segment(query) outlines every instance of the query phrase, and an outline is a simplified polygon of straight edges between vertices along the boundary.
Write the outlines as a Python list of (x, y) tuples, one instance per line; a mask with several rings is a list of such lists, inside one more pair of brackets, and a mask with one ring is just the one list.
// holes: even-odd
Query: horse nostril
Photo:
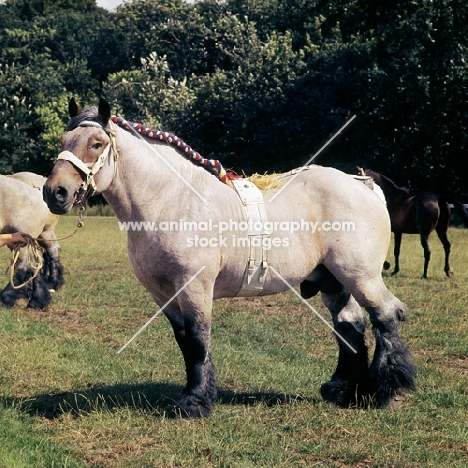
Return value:
[(67, 198), (68, 194), (68, 192), (66, 188), (59, 186), (58, 186), (56, 190), (56, 199), (58, 200), (62, 200), (62, 201)]

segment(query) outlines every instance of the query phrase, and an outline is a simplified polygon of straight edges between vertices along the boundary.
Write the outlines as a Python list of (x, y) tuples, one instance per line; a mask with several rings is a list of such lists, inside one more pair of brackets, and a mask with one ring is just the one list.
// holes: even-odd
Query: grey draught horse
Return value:
[[(217, 384), (210, 343), (211, 318), (213, 299), (245, 295), (242, 286), (249, 271), (247, 265), (252, 252), (248, 243), (238, 241), (246, 236), (247, 213), (236, 191), (184, 157), (181, 150), (164, 142), (141, 136), (114, 124), (108, 102), (101, 98), (99, 106), (82, 111), (73, 99), (69, 103), (70, 121), (66, 132), (61, 139), (62, 150), (44, 187), (44, 198), (53, 213), (67, 213), (78, 200), (82, 203), (90, 193), (101, 193), (115, 211), (120, 222), (156, 222), (174, 229), (144, 230), (128, 230), (128, 251), (135, 275), (161, 308), (169, 320), (185, 361), (187, 382), (174, 407), (175, 413), (187, 417), (207, 416), (212, 412), (217, 395)], [(338, 365), (330, 381), (321, 386), (321, 395), (325, 400), (341, 406), (373, 403), (379, 407), (386, 405), (396, 392), (415, 389), (415, 369), (409, 352), (399, 336), (400, 322), (406, 318), (406, 306), (387, 289), (381, 275), (381, 265), (385, 259), (390, 240), (390, 224), (387, 210), (377, 195), (362, 183), (335, 169), (322, 167), (312, 167), (281, 178), (283, 185), (266, 193), (264, 201), (270, 228), (271, 248), (266, 251), (267, 269), (264, 273), (262, 295), (281, 293), (299, 284), (304, 298), (320, 293), (332, 316), (335, 333), (340, 336)], [(376, 341), (374, 356), (370, 364), (365, 339), (367, 316), (361, 306), (368, 312)], [(325, 229), (345, 221), (352, 222), (356, 228), (348, 231)], [(312, 231), (305, 226), (311, 221), (325, 228)], [(300, 221), (302, 228), (286, 231), (285, 227)], [(220, 225), (230, 228), (220, 233)], [(181, 229), (187, 222), (192, 229)]]
[(50, 212), (42, 197), (42, 188), (46, 178), (32, 172), (21, 172), (8, 176), (0, 175), (0, 233), (9, 233), (19, 231), (28, 234), (33, 238), (37, 238), (39, 246), (43, 248), (42, 261), (42, 269), (34, 279), (29, 281), (34, 275), (36, 265), (33, 258), (29, 255), (27, 247), (21, 247), (13, 278), (13, 285), (18, 286), (25, 285), (17, 289), (9, 282), (0, 293), (0, 304), (7, 307), (12, 307), (19, 298), (27, 298), (29, 308), (40, 309), (47, 307), (51, 301), (51, 290), (57, 290), (64, 284), (63, 267), (60, 260), (61, 249), (55, 234), (55, 229), (59, 216)]

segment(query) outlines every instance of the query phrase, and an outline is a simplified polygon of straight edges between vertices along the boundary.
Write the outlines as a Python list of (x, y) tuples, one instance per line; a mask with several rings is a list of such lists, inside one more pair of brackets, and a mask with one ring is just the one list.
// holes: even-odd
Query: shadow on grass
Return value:
[[(157, 383), (149, 382), (137, 384), (117, 384), (109, 386), (91, 386), (85, 389), (69, 392), (40, 394), (24, 399), (9, 397), (2, 398), (2, 402), (5, 407), (13, 406), (30, 415), (42, 417), (52, 420), (66, 414), (70, 414), (77, 418), (93, 412), (111, 411), (121, 408), (146, 412), (151, 414), (169, 417), (176, 398), (182, 390), (181, 386), (163, 382)], [(235, 392), (228, 390), (219, 389), (217, 405), (252, 406), (260, 404), (270, 407), (290, 404), (303, 401), (318, 404), (320, 400), (316, 398), (270, 392)]]

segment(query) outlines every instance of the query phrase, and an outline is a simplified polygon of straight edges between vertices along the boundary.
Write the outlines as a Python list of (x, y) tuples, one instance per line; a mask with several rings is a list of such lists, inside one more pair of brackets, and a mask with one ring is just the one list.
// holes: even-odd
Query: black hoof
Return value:
[(345, 381), (339, 380), (335, 380), (322, 384), (320, 391), (322, 397), (325, 401), (333, 404), (337, 406), (343, 407), (348, 406), (347, 401), (348, 403), (348, 383)]
[(371, 380), (374, 384), (370, 394), (375, 402), (376, 407), (382, 408), (387, 406), (396, 395), (409, 391), (416, 391), (416, 377), (417, 373), (408, 351), (402, 344), (396, 351), (387, 357), (386, 365), (377, 369), (372, 366), (370, 370)]
[(14, 306), (16, 301), (18, 298), (18, 294), (14, 291), (3, 291), (0, 295), (0, 302), (1, 306), (5, 307), (10, 308)]
[(363, 395), (366, 393), (364, 388), (360, 388), (358, 384), (339, 379), (337, 380), (332, 380), (322, 385), (320, 389), (321, 396), (325, 401), (333, 404), (336, 406), (344, 408), (355, 407), (368, 406), (370, 400)]
[(200, 398), (196, 396), (183, 394), (176, 400), (175, 404), (172, 409), (171, 414), (173, 417), (180, 418), (188, 418), (192, 419), (206, 417), (210, 416), (213, 410), (213, 404), (208, 403)]
[(28, 303), (27, 308), (36, 310), (40, 310), (44, 309), (48, 307), (50, 303), (50, 300), (45, 302), (42, 301), (32, 300)]

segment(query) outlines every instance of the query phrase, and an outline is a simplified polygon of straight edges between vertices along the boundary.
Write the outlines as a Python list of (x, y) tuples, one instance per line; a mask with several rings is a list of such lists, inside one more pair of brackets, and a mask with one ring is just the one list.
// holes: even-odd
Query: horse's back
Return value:
[[(39, 191), (42, 197), (42, 189), (47, 179), (45, 177), (35, 173), (25, 171), (21, 172), (15, 173), (9, 176), (23, 182)], [(44, 230), (53, 230), (57, 224), (60, 216), (51, 213), (49, 209), (49, 214), (46, 221), (45, 220)]]
[[(295, 179), (289, 185), (289, 179), (285, 178), (284, 184), (276, 191), (266, 197), (267, 205), (270, 198), (275, 197), (274, 204), (278, 206), (279, 216), (284, 218), (284, 212), (290, 212), (292, 206), (306, 207), (313, 209), (313, 216), (322, 217), (321, 221), (337, 221), (339, 216), (344, 221), (343, 216), (350, 217), (356, 216), (360, 218), (366, 215), (365, 210), (371, 210), (373, 216), (380, 218), (384, 224), (388, 218), (388, 214), (385, 205), (379, 195), (362, 182), (347, 174), (334, 168), (318, 166), (310, 166), (299, 173), (289, 176)], [(284, 187), (284, 193), (278, 193)]]
[(14, 173), (10, 177), (15, 178), (13, 179), (19, 180), (41, 191), (44, 184), (47, 179), (45, 177), (35, 173), (23, 171), (23, 172)]
[(0, 230), (7, 232), (20, 231), (27, 233), (34, 236), (38, 236), (42, 231), (45, 223), (47, 222), (50, 212), (47, 207), (42, 198), (42, 192), (22, 181), (12, 177), (0, 175)]
[[(385, 204), (373, 190), (351, 176), (335, 169), (322, 167), (313, 167), (299, 174), (295, 180), (285, 187), (283, 193), (278, 193), (269, 209), (269, 221), (289, 219), (294, 220), (298, 229), (288, 234), (288, 248), (273, 249), (268, 253), (272, 264), (288, 265), (288, 260), (296, 255), (297, 261), (289, 267), (297, 273), (307, 269), (306, 276), (320, 263), (324, 264), (335, 276), (345, 280), (344, 276), (355, 275), (355, 271), (366, 272), (366, 276), (380, 275), (382, 263), (385, 259), (390, 241), (390, 220)], [(269, 205), (270, 195), (264, 205)], [(291, 270), (290, 275), (295, 276)]]

